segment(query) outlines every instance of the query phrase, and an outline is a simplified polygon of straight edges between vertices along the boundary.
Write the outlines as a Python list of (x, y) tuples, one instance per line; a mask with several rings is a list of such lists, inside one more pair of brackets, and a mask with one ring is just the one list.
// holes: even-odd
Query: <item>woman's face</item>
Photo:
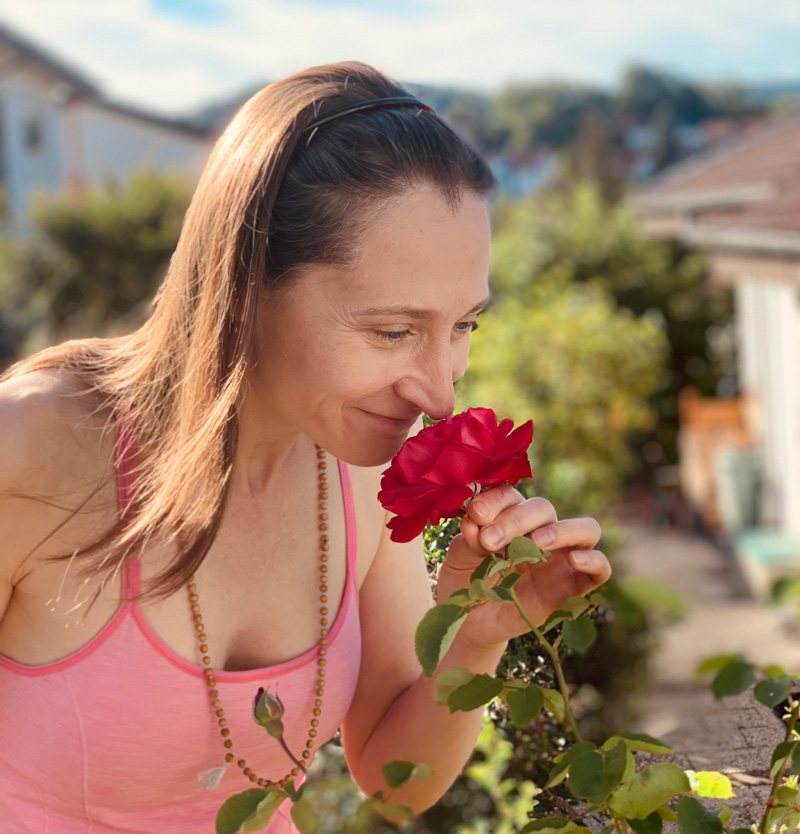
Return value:
[(463, 375), (467, 365), (470, 335), (478, 313), (487, 302), (490, 231), (486, 206), (480, 197), (466, 192), (455, 214), (437, 190), (423, 185), (376, 212), (360, 241), (357, 261), (353, 266), (309, 265), (288, 289), (269, 297), (262, 306), (255, 344), (256, 364), (248, 380), (266, 430), (280, 433), (300, 430), (333, 455), (357, 466), (384, 464), (394, 456), (422, 411), (436, 419), (449, 415), (454, 409), (453, 383)]

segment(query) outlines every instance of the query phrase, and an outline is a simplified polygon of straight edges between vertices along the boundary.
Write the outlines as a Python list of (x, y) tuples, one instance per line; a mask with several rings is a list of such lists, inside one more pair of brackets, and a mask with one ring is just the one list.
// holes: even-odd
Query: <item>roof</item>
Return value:
[(780, 121), (753, 126), (742, 136), (707, 154), (700, 154), (668, 170), (647, 188), (640, 191), (633, 203), (635, 211), (646, 220), (670, 217), (675, 221), (672, 229), (693, 244), (726, 248), (764, 249), (764, 251), (800, 253), (800, 115)]
[(0, 53), (5, 52), (6, 56), (0, 65), (4, 73), (8, 71), (8, 67), (23, 64), (34, 65), (75, 88), (75, 91), (92, 98), (99, 97), (99, 88), (82, 73), (74, 69), (60, 59), (55, 58), (16, 33), (12, 32), (7, 26), (0, 24)]
[(141, 121), (178, 131), (194, 136), (206, 136), (210, 132), (205, 128), (190, 124), (185, 121), (162, 116), (136, 107), (108, 99), (97, 86), (82, 73), (61, 60), (51, 55), (11, 30), (7, 26), (0, 24), (0, 73), (6, 74), (13, 67), (27, 66), (43, 71), (56, 82), (62, 82), (72, 88), (72, 93), (105, 109), (119, 113)]

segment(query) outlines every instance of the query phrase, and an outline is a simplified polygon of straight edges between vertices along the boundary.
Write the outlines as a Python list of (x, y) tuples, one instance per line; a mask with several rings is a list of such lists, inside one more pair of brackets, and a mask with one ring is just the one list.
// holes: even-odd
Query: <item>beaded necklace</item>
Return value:
[(268, 787), (276, 784), (281, 787), (289, 780), (299, 775), (301, 769), (306, 771), (318, 731), (325, 685), (328, 626), (327, 591), (329, 550), (328, 521), (328, 484), (326, 452), (317, 446), (318, 485), (318, 528), (320, 535), (320, 627), (317, 658), (317, 675), (313, 713), (306, 743), (299, 762), (278, 782), (257, 776), (243, 759), (235, 754), (224, 710), (221, 704), (214, 671), (209, 654), (208, 640), (199, 606), (199, 598), (195, 577), (191, 576), (187, 586), (190, 604), (205, 671), (209, 697), (217, 719), (226, 752), (225, 757), (226, 764), (236, 761), (244, 776), (260, 787)]

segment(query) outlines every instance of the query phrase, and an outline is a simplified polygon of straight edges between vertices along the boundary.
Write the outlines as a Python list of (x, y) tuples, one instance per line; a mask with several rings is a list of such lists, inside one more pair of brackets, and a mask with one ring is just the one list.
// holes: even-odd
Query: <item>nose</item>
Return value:
[(398, 394), (433, 419), (442, 419), (452, 414), (455, 406), (454, 382), (463, 375), (466, 363), (458, 356), (459, 351), (453, 346), (449, 344), (440, 348), (430, 348), (420, 352), (413, 367), (395, 386)]

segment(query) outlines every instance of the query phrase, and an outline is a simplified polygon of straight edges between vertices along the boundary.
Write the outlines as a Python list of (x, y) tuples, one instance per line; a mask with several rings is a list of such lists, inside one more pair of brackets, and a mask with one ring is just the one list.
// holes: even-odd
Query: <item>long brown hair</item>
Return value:
[(407, 107), (366, 111), (336, 119), (314, 131), (305, 131), (314, 120), (351, 103), (409, 93), (400, 85), (365, 64), (350, 62), (312, 68), (265, 87), (243, 106), (215, 146), (196, 189), (167, 275), (156, 297), (151, 317), (140, 329), (124, 337), (75, 341), (50, 348), (9, 368), (4, 378), (47, 369), (65, 370), (102, 397), (113, 413), (135, 427), (137, 455), (135, 498), (124, 517), (100, 539), (80, 550), (89, 571), (103, 564), (115, 568), (155, 532), (181, 535), (182, 551), (148, 586), (147, 596), (167, 596), (179, 588), (198, 567), (213, 542), (224, 511), (237, 440), (236, 406), (240, 396), (259, 304), (273, 288), (287, 286), (305, 263), (351, 263), (360, 232), (375, 201), (397, 195), (416, 183), (431, 183), (455, 206), (465, 190), (485, 195), (493, 183), (492, 175), (475, 151), (434, 113)]

